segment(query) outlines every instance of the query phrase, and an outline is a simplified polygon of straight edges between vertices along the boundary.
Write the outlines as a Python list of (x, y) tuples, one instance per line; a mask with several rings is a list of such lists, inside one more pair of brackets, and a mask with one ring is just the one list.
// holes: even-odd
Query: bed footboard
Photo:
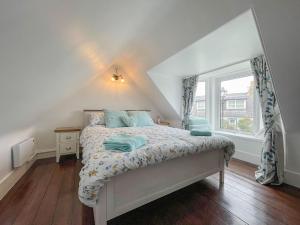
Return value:
[(118, 176), (113, 177), (100, 191), (99, 199), (95, 207), (93, 208), (95, 221), (95, 225), (106, 225), (107, 221), (118, 216), (166, 195), (189, 185), (205, 178), (211, 175), (219, 172), (220, 176), (220, 186), (222, 186), (224, 182), (224, 151), (210, 151), (179, 158), (167, 161), (154, 165), (127, 172)]

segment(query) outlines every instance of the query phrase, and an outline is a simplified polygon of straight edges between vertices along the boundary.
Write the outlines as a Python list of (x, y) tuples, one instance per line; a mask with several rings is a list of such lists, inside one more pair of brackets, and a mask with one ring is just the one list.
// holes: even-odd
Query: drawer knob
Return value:
[(67, 151), (71, 150), (71, 147), (67, 147), (65, 148)]
[(67, 136), (66, 139), (68, 140), (72, 138), (71, 136)]

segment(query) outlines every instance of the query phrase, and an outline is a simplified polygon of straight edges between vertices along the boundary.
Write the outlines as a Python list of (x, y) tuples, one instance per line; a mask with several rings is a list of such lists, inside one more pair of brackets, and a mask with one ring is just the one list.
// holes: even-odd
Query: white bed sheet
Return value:
[[(106, 128), (102, 126), (86, 127), (81, 134), (80, 142), (83, 148), (83, 164), (85, 164), (80, 173), (79, 199), (85, 204), (92, 207), (97, 203), (99, 189), (112, 177), (123, 173), (127, 171), (150, 165), (175, 158), (184, 156), (190, 154), (195, 154), (204, 151), (224, 150), (224, 158), (227, 163), (234, 153), (234, 143), (229, 139), (222, 136), (200, 137), (191, 136), (189, 131), (165, 126), (154, 125), (156, 126), (141, 127)], [(140, 149), (127, 153), (110, 151), (104, 150), (102, 143), (107, 137), (120, 133), (124, 133), (132, 135), (147, 135), (148, 143)]]

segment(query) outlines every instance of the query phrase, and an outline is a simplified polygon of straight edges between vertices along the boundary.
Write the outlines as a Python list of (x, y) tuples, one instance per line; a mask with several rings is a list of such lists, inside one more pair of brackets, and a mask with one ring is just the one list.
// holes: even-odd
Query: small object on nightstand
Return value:
[(170, 126), (170, 122), (165, 121), (161, 121), (157, 124), (165, 126)]
[(56, 161), (58, 164), (61, 155), (77, 154), (76, 155), (77, 159), (79, 159), (79, 136), (81, 129), (82, 128), (74, 127), (62, 127), (60, 128), (56, 128), (54, 132), (56, 133)]
[(158, 116), (156, 121), (158, 125), (159, 123), (160, 125), (161, 120), (162, 119)]

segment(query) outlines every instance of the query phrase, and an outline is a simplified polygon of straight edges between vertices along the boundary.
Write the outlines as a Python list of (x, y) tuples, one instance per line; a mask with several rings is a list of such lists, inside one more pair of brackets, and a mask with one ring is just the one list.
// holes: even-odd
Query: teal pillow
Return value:
[(189, 130), (196, 129), (206, 131), (210, 131), (211, 129), (211, 128), (208, 122), (205, 118), (201, 117), (190, 117), (189, 120)]
[(124, 111), (120, 111), (104, 110), (104, 115), (106, 126), (106, 127), (110, 128), (125, 127), (126, 127), (126, 125), (122, 120), (121, 118), (124, 116), (128, 116), (126, 112)]
[(205, 131), (205, 130), (192, 129), (190, 132), (191, 135), (194, 136), (212, 136), (212, 132), (208, 130)]
[(136, 122), (136, 126), (140, 127), (145, 126), (153, 126), (154, 124), (154, 123), (148, 112), (142, 111), (129, 111), (128, 114), (134, 118)]
[(208, 122), (205, 118), (201, 117), (190, 117), (189, 120), (189, 125), (202, 125), (206, 124), (204, 125), (208, 124)]
[(122, 122), (126, 124), (126, 126), (131, 127), (136, 127), (137, 125), (135, 118), (132, 116), (131, 116), (125, 115), (127, 116), (122, 116), (121, 118)]

